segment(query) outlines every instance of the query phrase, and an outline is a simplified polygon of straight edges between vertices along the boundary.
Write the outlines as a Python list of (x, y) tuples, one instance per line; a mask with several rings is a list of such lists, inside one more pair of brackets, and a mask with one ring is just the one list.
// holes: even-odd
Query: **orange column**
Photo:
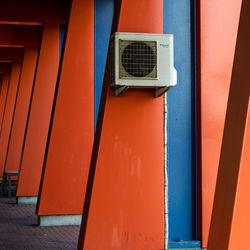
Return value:
[(1, 91), (0, 96), (0, 132), (1, 130), (1, 129), (3, 117), (4, 112), (5, 108), (6, 99), (9, 85), (9, 81), (10, 75), (9, 73), (5, 73), (3, 76)]
[(37, 196), (41, 177), (41, 174), (45, 151), (49, 127), (57, 77), (59, 64), (59, 24), (45, 24), (40, 51), (32, 100), (30, 109), (30, 113), (23, 152), (18, 186), (17, 191), (17, 196)]
[(86, 188), (87, 179), (94, 135), (94, 1), (90, 0), (73, 0), (65, 47), (57, 97), (56, 102), (51, 134), (44, 173), (41, 185), (38, 210), (38, 215), (75, 214), (81, 214), (84, 198), (83, 192)]
[[(91, 197), (91, 176), (89, 180), (83, 213), (78, 249), (164, 249), (164, 157), (163, 98), (153, 98), (153, 91), (147, 90), (129, 90), (120, 97), (114, 97), (114, 90), (109, 87), (110, 82), (106, 80), (104, 84), (100, 108), (90, 169), (90, 176), (96, 168)], [(163, 1), (147, 0), (127, 0), (122, 2), (119, 20), (118, 31), (123, 32), (163, 33)], [(106, 97), (105, 88), (109, 89)], [(88, 202), (91, 203), (88, 209)]]
[(5, 170), (10, 171), (15, 171), (19, 169), (24, 137), (26, 126), (29, 108), (31, 95), (35, 72), (37, 60), (38, 52), (37, 48), (26, 48), (24, 54), (22, 69), (18, 93), (12, 127), (8, 149), (5, 165)]
[(249, 14), (250, 10), (250, 2), (247, 0), (243, 0), (238, 33), (231, 83), (226, 116), (217, 180), (211, 224), (208, 243), (208, 250), (229, 250), (248, 249), (250, 242), (250, 218), (249, 214), (250, 202), (248, 198), (250, 189), (249, 182), (250, 176), (250, 172), (249, 168), (250, 164), (250, 125), (249, 114), (250, 108), (249, 104), (250, 96), (249, 72), (250, 64), (250, 32), (249, 28), (250, 18)]
[(241, 4), (241, 0), (227, 1), (209, 0), (211, 1), (201, 1), (201, 73), (201, 117), (202, 143), (201, 147), (202, 151), (202, 228), (202, 246), (206, 247), (207, 243), (212, 211), (217, 172), (218, 168), (222, 140), (228, 96), (234, 56), (237, 33)]
[(6, 156), (9, 140), (10, 133), (12, 124), (13, 116), (15, 105), (18, 88), (20, 74), (21, 68), (21, 63), (19, 62), (14, 62), (12, 66), (12, 70), (10, 78), (8, 93), (6, 101), (6, 103), (2, 125), (0, 137), (0, 175), (2, 175), (4, 170), (4, 167)]

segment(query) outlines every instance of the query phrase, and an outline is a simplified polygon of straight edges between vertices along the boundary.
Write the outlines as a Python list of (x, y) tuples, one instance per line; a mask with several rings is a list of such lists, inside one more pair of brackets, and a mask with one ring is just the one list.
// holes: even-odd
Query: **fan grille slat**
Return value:
[(120, 56), (120, 60), (119, 75), (120, 79), (124, 78), (155, 79), (157, 78), (157, 43), (152, 41), (139, 41), (119, 40)]

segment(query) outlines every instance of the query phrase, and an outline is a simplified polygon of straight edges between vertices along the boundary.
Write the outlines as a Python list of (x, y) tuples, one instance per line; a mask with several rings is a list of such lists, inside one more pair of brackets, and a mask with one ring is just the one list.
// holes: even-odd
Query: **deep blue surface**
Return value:
[(114, 0), (95, 0), (95, 127), (97, 121), (99, 106), (101, 94), (104, 75), (107, 56), (109, 41), (111, 30), (113, 16), (114, 8)]
[[(164, 33), (174, 34), (174, 62), (178, 76), (177, 86), (173, 87), (168, 93), (167, 97), (168, 113), (167, 129), (168, 157), (167, 165), (168, 169), (168, 201), (169, 223), (169, 246), (177, 248), (185, 243), (185, 247), (193, 247), (192, 240), (196, 240), (196, 183), (195, 149), (194, 145), (195, 141), (194, 128), (194, 114), (193, 110), (194, 102), (194, 84), (193, 77), (194, 53), (192, 53), (193, 46), (192, 42), (194, 33), (193, 32), (192, 0), (164, 0)], [(191, 241), (189, 242), (181, 242), (183, 241)]]
[(173, 241), (169, 241), (168, 243), (168, 247), (169, 249), (188, 248), (200, 248), (201, 246), (201, 242), (199, 241), (179, 241), (175, 242)]
[(64, 24), (60, 24), (59, 27), (59, 36), (60, 40), (59, 53), (61, 59), (62, 50), (65, 37), (66, 30), (66, 26)]

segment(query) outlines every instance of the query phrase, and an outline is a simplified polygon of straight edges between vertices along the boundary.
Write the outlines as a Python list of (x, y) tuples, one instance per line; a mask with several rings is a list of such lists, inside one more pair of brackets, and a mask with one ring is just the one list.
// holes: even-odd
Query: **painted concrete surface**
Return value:
[[(236, 40), (241, 6), (241, 0), (229, 1), (224, 1), (213, 0), (209, 1), (201, 1), (201, 18), (200, 37), (201, 49), (200, 53), (201, 59), (201, 145), (202, 153), (201, 151), (202, 195), (202, 246), (207, 248), (207, 243), (210, 225), (213, 204), (217, 173), (218, 169), (223, 135), (228, 96), (234, 57)], [(219, 246), (216, 246), (218, 250), (222, 250)]]
[(20, 196), (22, 197), (17, 197), (17, 203), (20, 204), (36, 204), (37, 202), (37, 196)]
[(81, 223), (81, 221), (82, 215), (53, 215), (49, 216), (40, 216), (39, 219), (39, 225), (42, 226), (57, 226), (80, 225)]

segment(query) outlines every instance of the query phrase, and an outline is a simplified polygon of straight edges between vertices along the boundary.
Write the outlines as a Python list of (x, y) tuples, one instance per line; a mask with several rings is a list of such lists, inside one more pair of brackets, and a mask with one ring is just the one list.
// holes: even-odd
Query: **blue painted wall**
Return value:
[(168, 115), (167, 127), (168, 159), (167, 163), (168, 171), (168, 197), (169, 227), (169, 248), (186, 247), (193, 247), (199, 245), (199, 242), (182, 243), (183, 240), (191, 241), (196, 240), (196, 174), (195, 157), (194, 114), (194, 78), (193, 80), (194, 72), (193, 64), (194, 66), (193, 40), (193, 16), (192, 12), (193, 8), (192, 0), (164, 0), (164, 33), (174, 34), (174, 56), (175, 64), (178, 74), (178, 81), (177, 86), (173, 87), (167, 94)]
[[(174, 34), (175, 44), (175, 64), (178, 74), (178, 85), (170, 90), (168, 94), (168, 159), (169, 205), (169, 247), (175, 248), (186, 247), (199, 247), (201, 243), (196, 241), (196, 205), (195, 174), (194, 115), (193, 109), (194, 103), (193, 58), (192, 47), (192, 27), (191, 0), (164, 0), (164, 33), (169, 33)], [(95, 124), (96, 124), (103, 81), (110, 33), (114, 8), (114, 0), (95, 0)]]
[(62, 24), (60, 24), (59, 27), (59, 40), (60, 44), (59, 49), (60, 58), (61, 58), (63, 45), (65, 39), (66, 29), (66, 25)]
[(95, 0), (95, 117), (95, 127), (96, 125), (100, 100), (105, 68), (106, 62), (110, 36), (113, 16), (114, 10), (114, 0)]

